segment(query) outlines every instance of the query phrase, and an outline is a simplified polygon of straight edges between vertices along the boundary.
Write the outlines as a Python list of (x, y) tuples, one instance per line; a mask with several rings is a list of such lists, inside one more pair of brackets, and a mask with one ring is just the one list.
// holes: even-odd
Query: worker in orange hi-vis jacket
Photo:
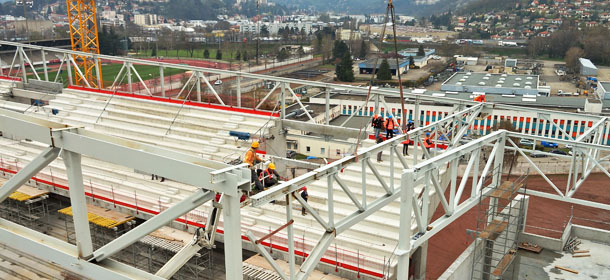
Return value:
[(254, 165), (259, 162), (262, 162), (261, 158), (256, 154), (256, 151), (259, 147), (259, 142), (255, 141), (251, 144), (251, 148), (247, 151), (243, 162), (248, 164), (251, 170), (251, 182), (255, 183), (255, 188), (260, 191), (264, 190), (262, 183), (258, 180), (258, 177)]
[(475, 97), (474, 100), (474, 101), (479, 102), (486, 102), (485, 97), (485, 95), (479, 95)]
[(398, 126), (392, 115), (389, 115), (385, 122), (384, 126), (386, 130), (386, 138), (389, 139), (393, 137), (394, 135), (394, 129), (398, 127)]

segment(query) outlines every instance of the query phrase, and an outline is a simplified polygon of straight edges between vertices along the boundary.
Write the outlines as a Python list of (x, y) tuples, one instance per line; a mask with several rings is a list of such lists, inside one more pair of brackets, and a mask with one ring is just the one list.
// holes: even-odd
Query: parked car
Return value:
[(554, 149), (549, 152), (551, 153), (561, 155), (567, 155), (569, 154), (564, 151), (560, 149)]
[(541, 145), (544, 147), (553, 148), (557, 148), (558, 146), (558, 144), (556, 143), (554, 143), (546, 141), (541, 141)]
[(286, 153), (286, 157), (292, 159), (296, 157), (296, 152), (294, 151), (287, 151)]
[(522, 139), (518, 142), (522, 145), (527, 146), (531, 146), (535, 143), (534, 142), (528, 139)]
[(548, 156), (546, 154), (538, 153), (531, 153), (530, 156), (532, 158), (543, 158)]

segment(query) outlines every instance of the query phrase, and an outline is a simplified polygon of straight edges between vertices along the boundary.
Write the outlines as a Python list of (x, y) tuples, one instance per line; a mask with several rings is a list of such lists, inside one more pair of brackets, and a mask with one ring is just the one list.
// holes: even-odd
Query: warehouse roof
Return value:
[(597, 69), (597, 68), (589, 59), (583, 58), (579, 58), (579, 63), (580, 61), (581, 65), (588, 68)]
[(530, 89), (529, 88), (535, 89), (538, 88), (538, 75), (528, 75), (506, 74), (477, 73), (471, 72), (458, 72), (452, 76), (443, 83), (445, 85), (471, 86), (482, 87), (512, 88)]

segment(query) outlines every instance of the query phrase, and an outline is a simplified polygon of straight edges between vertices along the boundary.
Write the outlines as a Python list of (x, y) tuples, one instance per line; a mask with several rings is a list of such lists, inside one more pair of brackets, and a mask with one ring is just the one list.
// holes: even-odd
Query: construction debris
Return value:
[(556, 265), (555, 268), (558, 269), (570, 272), (575, 274), (579, 274), (579, 272), (575, 270), (559, 266)]
[(589, 253), (589, 250), (577, 250), (573, 252), (574, 254), (583, 253)]
[(583, 254), (585, 255), (573, 255), (573, 258), (584, 257), (589, 257), (592, 255), (588, 254)]
[(518, 248), (536, 253), (540, 253), (542, 251), (542, 247), (539, 246), (539, 245), (527, 242), (521, 242), (518, 246)]
[(570, 237), (564, 246), (563, 250), (570, 253), (574, 253), (575, 250), (578, 250), (578, 245), (582, 244), (581, 243), (576, 237)]

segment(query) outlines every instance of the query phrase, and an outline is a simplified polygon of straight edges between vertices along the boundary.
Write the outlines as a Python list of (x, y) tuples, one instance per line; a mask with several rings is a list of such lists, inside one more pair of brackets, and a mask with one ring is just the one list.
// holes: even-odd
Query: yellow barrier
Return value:
[[(100, 216), (92, 213), (88, 213), (88, 221), (99, 226), (108, 228), (110, 229), (115, 227), (132, 220), (136, 218), (132, 217), (128, 219), (117, 221), (103, 217)], [(73, 215), (72, 211), (72, 207), (71, 206), (66, 208), (58, 210), (58, 212), (67, 215), (71, 216)]]

